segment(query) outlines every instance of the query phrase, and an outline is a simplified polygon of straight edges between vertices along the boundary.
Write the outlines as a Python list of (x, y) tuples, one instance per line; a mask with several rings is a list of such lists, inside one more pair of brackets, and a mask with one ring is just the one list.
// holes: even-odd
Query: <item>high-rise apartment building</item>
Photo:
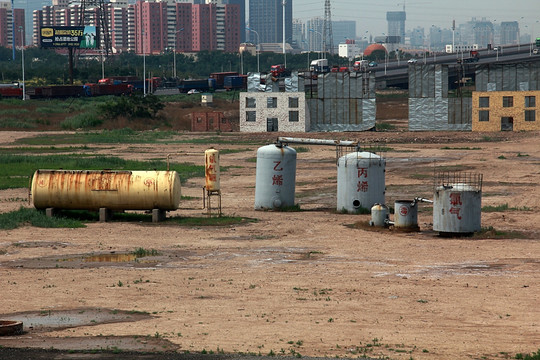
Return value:
[[(258, 33), (259, 37), (261, 43), (281, 43), (283, 40), (283, 11), (285, 6), (285, 38), (286, 42), (290, 42), (292, 38), (292, 0), (249, 0), (249, 27)], [(257, 41), (257, 35), (253, 32), (249, 32), (250, 41), (254, 43)]]
[[(158, 54), (164, 51), (191, 52), (219, 50), (231, 52), (238, 51), (242, 31), (240, 11), (240, 5), (220, 3), (195, 4), (191, 2), (153, 1), (138, 1), (134, 4), (129, 4), (127, 0), (112, 0), (107, 5), (108, 24), (113, 52), (132, 51), (139, 54)], [(65, 26), (78, 24), (80, 9), (78, 5), (72, 5), (66, 6), (54, 5), (44, 7), (40, 10), (34, 11), (34, 44), (39, 44), (39, 26)], [(100, 9), (93, 9), (85, 13), (86, 24), (96, 24)]]
[[(13, 14), (12, 11), (11, 2), (0, 2), (0, 46), (11, 47), (13, 43), (13, 39), (15, 39), (15, 46), (19, 47), (23, 45), (22, 35), (25, 31), (24, 14), (24, 9), (14, 9)], [(13, 24), (15, 29), (15, 34), (13, 34)]]

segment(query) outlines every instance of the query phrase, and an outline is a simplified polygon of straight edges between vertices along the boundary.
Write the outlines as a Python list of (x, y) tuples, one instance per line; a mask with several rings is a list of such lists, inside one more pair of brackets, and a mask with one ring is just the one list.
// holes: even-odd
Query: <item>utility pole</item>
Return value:
[(325, 0), (325, 10), (324, 25), (322, 37), (324, 52), (329, 51), (333, 55), (333, 37), (332, 30), (331, 9), (331, 5), (330, 0)]

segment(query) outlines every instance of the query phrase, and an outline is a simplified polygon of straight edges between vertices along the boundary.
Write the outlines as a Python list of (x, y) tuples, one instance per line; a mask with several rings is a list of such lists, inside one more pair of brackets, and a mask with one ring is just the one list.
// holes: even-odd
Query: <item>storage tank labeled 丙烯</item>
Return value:
[(400, 230), (405, 230), (414, 231), (419, 230), (418, 221), (418, 202), (415, 200), (395, 200), (394, 217), (394, 228)]
[(31, 192), (34, 206), (38, 209), (54, 208), (61, 209), (96, 210), (104, 208), (114, 211), (133, 210), (150, 210), (154, 209), (167, 210), (176, 210), (179, 206), (181, 195), (181, 187), (179, 175), (176, 171), (124, 171), (64, 170), (37, 170), (32, 177)]
[(205, 187), (207, 191), (216, 191), (220, 190), (220, 172), (219, 151), (215, 149), (211, 148), (205, 151)]
[(255, 198), (255, 209), (276, 209), (286, 207), (294, 206), (295, 196), (295, 186), (296, 164), (297, 153), (294, 149), (285, 145), (279, 145), (274, 144), (265, 146), (259, 148), (257, 152), (256, 175)]
[(443, 234), (470, 234), (481, 230), (481, 188), (473, 184), (461, 183), (448, 183), (448, 184), (436, 186), (435, 191), (433, 205), (433, 230)]
[(385, 159), (378, 155), (370, 152), (353, 152), (340, 157), (337, 164), (337, 210), (349, 212), (353, 213), (358, 212), (361, 208), (370, 209), (376, 203), (383, 204), (385, 201)]

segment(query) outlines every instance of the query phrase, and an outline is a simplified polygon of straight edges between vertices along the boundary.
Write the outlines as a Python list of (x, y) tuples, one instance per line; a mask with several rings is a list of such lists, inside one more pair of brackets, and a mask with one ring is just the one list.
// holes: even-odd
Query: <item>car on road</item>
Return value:
[(409, 65), (410, 64), (414, 64), (418, 62), (419, 61), (415, 58), (412, 58), (408, 60)]
[(368, 65), (368, 67), (377, 67), (378, 65), (378, 63), (374, 61), (371, 61)]
[(540, 53), (540, 49), (539, 48), (535, 48), (533, 51), (533, 55), (534, 54), (536, 55)]
[(200, 92), (200, 91), (196, 89), (192, 89), (187, 92), (188, 95), (195, 94), (201, 93)]

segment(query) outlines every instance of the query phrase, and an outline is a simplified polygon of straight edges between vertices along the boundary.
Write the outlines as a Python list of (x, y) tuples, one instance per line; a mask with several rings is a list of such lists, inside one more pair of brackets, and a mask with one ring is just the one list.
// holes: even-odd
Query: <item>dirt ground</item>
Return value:
[[(28, 226), (0, 232), (0, 320), (23, 320), (26, 329), (24, 335), (0, 337), (0, 346), (66, 349), (95, 349), (205, 353), (241, 353), (325, 357), (385, 356), (391, 359), (503, 359), (540, 349), (540, 214), (540, 158), (539, 133), (510, 133), (488, 134), (444, 132), (409, 132), (401, 130), (386, 132), (305, 134), (226, 134), (239, 141), (237, 145), (214, 144), (128, 145), (91, 146), (98, 152), (136, 159), (165, 158), (166, 154), (179, 154), (171, 160), (204, 165), (203, 151), (210, 146), (241, 151), (221, 155), (222, 174), (223, 214), (247, 217), (258, 221), (227, 227), (190, 227), (134, 222), (90, 223), (83, 229), (45, 229)], [(302, 212), (254, 211), (255, 161), (257, 146), (242, 144), (243, 140), (258, 141), (261, 146), (272, 142), (277, 135), (358, 140), (365, 144), (386, 145), (386, 203), (392, 206), (396, 199), (433, 198), (433, 167), (484, 174), (482, 205), (508, 205), (512, 210), (482, 213), (482, 227), (494, 230), (472, 237), (444, 238), (432, 231), (432, 209), (430, 204), (419, 205), (419, 232), (406, 233), (365, 227), (371, 216), (343, 214), (336, 212), (336, 155), (335, 148), (303, 145), (297, 161), (296, 200)], [(192, 217), (202, 216), (202, 178), (194, 178), (182, 187), (182, 194), (189, 197), (173, 215)], [(28, 205), (28, 189), (0, 190), (0, 212), (8, 212)], [(39, 133), (0, 132), (0, 147), (16, 146), (14, 140)], [(160, 254), (135, 260), (126, 255), (138, 248), (157, 250)], [(403, 121), (388, 119), (401, 129), (405, 128)]]

